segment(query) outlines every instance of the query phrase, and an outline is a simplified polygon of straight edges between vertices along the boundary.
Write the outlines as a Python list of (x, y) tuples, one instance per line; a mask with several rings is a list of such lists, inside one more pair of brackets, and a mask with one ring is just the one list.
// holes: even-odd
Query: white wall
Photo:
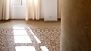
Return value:
[[(41, 18), (44, 18), (45, 12), (44, 14), (45, 10), (45, 5), (46, 7), (45, 2), (46, 0), (41, 0)], [(58, 16), (59, 12), (58, 9), (59, 11), (58, 7), (59, 5), (59, 1), (57, 0), (57, 6), (54, 7), (57, 7), (57, 14), (58, 18), (62, 18)], [(53, 0), (49, 1), (51, 0), (47, 0), (47, 1), (51, 3), (48, 3), (46, 2), (47, 5), (53, 4), (51, 1)], [(51, 8), (52, 9), (54, 6), (51, 7)], [(50, 10), (49, 12), (51, 13)]]
[[(12, 18), (15, 19), (20, 19), (18, 18), (24, 19), (25, 18), (26, 10), (26, 6), (22, 5), (23, 6), (19, 5), (13, 5), (12, 10)], [(50, 5), (52, 2), (51, 2), (52, 0), (50, 2), (51, 3), (48, 3), (45, 4), (45, 2), (46, 0), (41, 0), (41, 18), (44, 18), (45, 12), (46, 10), (45, 9), (46, 4), (49, 5), (48, 4)], [(52, 12), (51, 10), (51, 12), (49, 11), (51, 14)], [(53, 7), (49, 9), (51, 9), (54, 7), (52, 6)], [(49, 2), (49, 0), (46, 1), (48, 1)], [(57, 6), (56, 5), (56, 7), (57, 7)], [(53, 13), (53, 15), (54, 15), (54, 14)]]
[(47, 21), (57, 21), (57, 0), (45, 0), (44, 11), (44, 20)]

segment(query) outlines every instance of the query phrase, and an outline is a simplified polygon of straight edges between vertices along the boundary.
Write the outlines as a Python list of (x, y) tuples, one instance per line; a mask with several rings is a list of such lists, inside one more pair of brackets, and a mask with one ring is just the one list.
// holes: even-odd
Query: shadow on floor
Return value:
[(11, 22), (11, 20), (0, 20), (0, 24), (1, 23)]

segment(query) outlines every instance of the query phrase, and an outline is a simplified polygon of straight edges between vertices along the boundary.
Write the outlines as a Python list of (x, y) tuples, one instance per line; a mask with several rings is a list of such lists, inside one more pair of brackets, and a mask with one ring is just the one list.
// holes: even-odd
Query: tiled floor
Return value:
[(57, 22), (50, 22), (36, 21), (31, 21), (33, 20), (27, 21), (22, 20), (20, 21), (21, 20), (15, 21), (17, 20), (13, 20), (11, 21), (7, 21), (9, 22), (4, 21), (6, 22), (1, 22), (0, 27), (0, 51), (60, 51), (60, 30), (61, 32), (60, 26), (60, 22), (59, 21)]

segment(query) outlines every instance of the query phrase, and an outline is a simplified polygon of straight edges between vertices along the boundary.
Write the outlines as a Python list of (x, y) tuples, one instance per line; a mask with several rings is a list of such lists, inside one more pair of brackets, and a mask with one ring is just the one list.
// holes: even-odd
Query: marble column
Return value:
[(60, 51), (91, 51), (91, 0), (62, 0), (61, 3), (62, 3), (61, 10), (61, 38)]

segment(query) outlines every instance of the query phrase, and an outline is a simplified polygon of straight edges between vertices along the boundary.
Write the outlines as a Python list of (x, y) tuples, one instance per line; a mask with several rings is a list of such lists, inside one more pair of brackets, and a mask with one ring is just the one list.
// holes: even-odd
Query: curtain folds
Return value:
[(34, 20), (34, 19), (39, 20), (40, 18), (40, 0), (26, 0), (26, 18), (24, 19), (28, 20), (30, 18)]
[(8, 20), (11, 16), (11, 0), (0, 0), (0, 20)]

